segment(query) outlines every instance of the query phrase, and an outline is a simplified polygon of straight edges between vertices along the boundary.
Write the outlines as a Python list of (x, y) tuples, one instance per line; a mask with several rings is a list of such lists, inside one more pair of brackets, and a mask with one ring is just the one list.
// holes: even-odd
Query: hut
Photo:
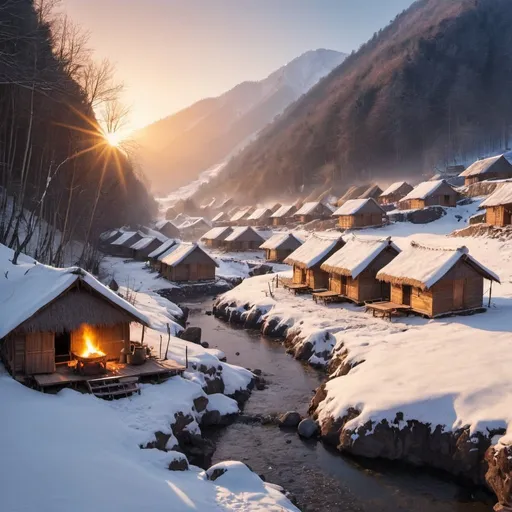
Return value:
[(377, 279), (391, 284), (390, 299), (393, 304), (409, 307), (413, 311), (431, 318), (457, 312), (482, 309), (483, 301), (484, 279), (500, 283), (498, 276), (471, 257), (467, 248), (446, 249), (422, 246), (412, 241), (410, 248), (401, 253), (386, 266), (377, 273)]
[(259, 208), (254, 211), (247, 219), (247, 224), (253, 226), (265, 226), (271, 223), (270, 218), (272, 214), (271, 209), (265, 208)]
[(212, 224), (215, 228), (216, 227), (228, 224), (229, 222), (229, 217), (226, 212), (222, 211), (218, 213), (212, 218)]
[(267, 207), (270, 211), (272, 215), (273, 214), (279, 210), (282, 206), (282, 204), (278, 203), (274, 203)]
[(235, 212), (230, 219), (230, 224), (234, 226), (247, 225), (247, 220), (251, 214), (255, 211), (255, 207), (245, 207), (247, 208), (242, 208)]
[(232, 233), (233, 228), (226, 226), (224, 227), (215, 227), (213, 228), (205, 234), (203, 236), (201, 239), (207, 247), (214, 248), (219, 248), (223, 247), (226, 237)]
[(294, 221), (294, 217), (293, 217), (297, 210), (297, 207), (292, 204), (290, 205), (283, 205), (270, 216), (273, 226), (277, 226), (286, 225)]
[(504, 183), (498, 188), (487, 198), (481, 203), (481, 207), (485, 208), (485, 222), (490, 225), (502, 227), (512, 224), (512, 181)]
[(376, 200), (379, 198), (383, 191), (382, 190), (378, 185), (374, 184), (372, 184), (357, 198), (360, 199), (367, 199), (372, 198)]
[(386, 222), (387, 216), (385, 212), (377, 202), (372, 198), (367, 199), (355, 199), (347, 201), (331, 215), (339, 218), (338, 223), (340, 228), (347, 229), (357, 229), (361, 228), (381, 226)]
[(140, 240), (145, 237), (145, 234), (137, 231), (127, 231), (110, 243), (108, 250), (110, 255), (114, 256), (126, 258), (132, 258), (133, 252), (131, 248), (134, 244)]
[(119, 360), (122, 349), (130, 350), (130, 322), (136, 322), (143, 325), (149, 325), (149, 319), (137, 309), (85, 271), (77, 267), (58, 269), (39, 264), (29, 257), (21, 255), (17, 265), (12, 265), (12, 251), (0, 245), (0, 266), (5, 277), (0, 288), (0, 353), (7, 368), (14, 377), (20, 380), (30, 377), (38, 381), (39, 376), (56, 373), (61, 366), (67, 371), (69, 367), (87, 357), (92, 352), (101, 356), (103, 363)]
[(199, 239), (207, 232), (211, 229), (211, 226), (204, 218), (200, 217), (198, 218), (191, 218), (179, 225), (180, 236), (183, 240), (194, 241)]
[(215, 280), (215, 268), (219, 266), (214, 259), (195, 243), (186, 243), (182, 242), (161, 260), (162, 264), (161, 275), (167, 279), (174, 282), (191, 282), (210, 280)]
[(148, 259), (150, 253), (159, 248), (163, 243), (160, 239), (155, 236), (148, 236), (141, 239), (131, 246), (132, 254), (133, 259), (140, 261), (144, 261)]
[(179, 245), (179, 240), (173, 239), (169, 239), (162, 244), (155, 250), (148, 254), (148, 260), (149, 258), (151, 268), (156, 271), (161, 272), (161, 264), (162, 258), (169, 254), (173, 250)]
[(512, 166), (504, 155), (498, 155), (493, 157), (479, 160), (474, 163), (461, 173), (458, 176), (464, 178), (464, 185), (468, 186), (474, 183), (486, 180), (495, 179), (507, 179), (512, 178)]
[(293, 217), (301, 223), (308, 223), (315, 220), (324, 220), (330, 218), (332, 214), (332, 210), (327, 206), (321, 202), (306, 202), (301, 208), (297, 210)]
[(436, 180), (421, 183), (417, 186), (398, 203), (398, 207), (402, 210), (417, 209), (421, 209), (430, 206), (434, 206), (455, 207), (457, 203), (458, 193), (444, 180)]
[(167, 209), (165, 215), (166, 220), (173, 220), (178, 214), (178, 213), (174, 208), (170, 207), (168, 208)]
[(413, 187), (405, 181), (399, 181), (401, 182), (396, 182), (389, 186), (378, 198), (378, 202), (383, 205), (394, 204), (402, 199), (413, 190)]
[(174, 223), (169, 220), (161, 220), (155, 224), (155, 230), (156, 230), (168, 238), (180, 238), (180, 231), (178, 227)]
[(303, 241), (301, 240), (291, 233), (277, 233), (264, 242), (259, 248), (266, 250), (266, 257), (267, 261), (276, 262), (283, 262), (288, 256), (302, 245)]
[(367, 184), (360, 186), (352, 186), (346, 191), (344, 195), (340, 197), (336, 204), (339, 207), (343, 205), (346, 201), (359, 198), (368, 188)]
[(400, 250), (390, 239), (364, 239), (353, 237), (338, 251), (329, 258), (321, 265), (321, 269), (329, 273), (329, 290), (358, 304), (362, 304), (366, 301), (383, 300), (389, 300), (390, 294), (390, 287), (388, 283), (377, 280), (376, 276), (379, 271), (388, 264), (399, 254)]
[(321, 269), (321, 265), (332, 255), (344, 246), (344, 242), (341, 236), (333, 237), (323, 237), (313, 234), (309, 239), (288, 257), (283, 262), (293, 266), (293, 285), (302, 285), (312, 290), (319, 289), (327, 289), (329, 284), (329, 273)]
[(232, 233), (227, 236), (224, 241), (224, 245), (227, 251), (249, 251), (258, 250), (260, 246), (265, 240), (260, 234), (251, 227), (238, 227), (233, 229)]

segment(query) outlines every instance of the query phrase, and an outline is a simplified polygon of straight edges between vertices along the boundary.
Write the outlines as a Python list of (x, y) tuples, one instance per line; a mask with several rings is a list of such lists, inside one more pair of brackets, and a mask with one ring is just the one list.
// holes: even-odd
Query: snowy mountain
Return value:
[(305, 53), (271, 74), (263, 80), (254, 82), (244, 82), (218, 97), (204, 99), (177, 113), (161, 120), (137, 132), (134, 138), (140, 148), (140, 158), (153, 189), (160, 193), (167, 192), (193, 180), (203, 171), (225, 160), (229, 155), (242, 149), (263, 128), (345, 59), (345, 54), (330, 50), (320, 49)]

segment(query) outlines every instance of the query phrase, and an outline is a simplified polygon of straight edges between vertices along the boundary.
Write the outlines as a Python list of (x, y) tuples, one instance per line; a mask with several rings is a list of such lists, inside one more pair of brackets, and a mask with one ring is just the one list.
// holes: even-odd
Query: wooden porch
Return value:
[(373, 316), (381, 315), (383, 319), (384, 318), (388, 317), (391, 322), (392, 316), (397, 316), (405, 314), (408, 315), (412, 312), (411, 306), (401, 304), (397, 304), (392, 302), (386, 301), (380, 302), (365, 303), (365, 311), (372, 311)]
[[(162, 381), (173, 376), (180, 375), (186, 370), (185, 366), (180, 364), (173, 360), (158, 360), (154, 358), (149, 358), (141, 365), (131, 365), (115, 362), (107, 362), (107, 372), (103, 374), (93, 375), (82, 375), (75, 372), (73, 366), (65, 365), (58, 365), (55, 373), (34, 375), (32, 377), (37, 387), (42, 390), (52, 387), (75, 386), (99, 379), (121, 379), (134, 378), (146, 380), (153, 380)], [(26, 376), (19, 375), (18, 379), (25, 380)]]

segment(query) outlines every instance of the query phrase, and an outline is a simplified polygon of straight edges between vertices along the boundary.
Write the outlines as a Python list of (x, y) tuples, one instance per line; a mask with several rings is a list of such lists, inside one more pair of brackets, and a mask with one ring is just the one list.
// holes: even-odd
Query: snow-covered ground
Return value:
[[(510, 348), (512, 305), (512, 242), (477, 238), (452, 238), (445, 235), (464, 226), (467, 219), (477, 207), (473, 204), (449, 210), (449, 214), (438, 221), (425, 225), (398, 223), (379, 229), (359, 231), (360, 236), (391, 236), (399, 247), (404, 248), (413, 240), (429, 245), (444, 247), (468, 246), (471, 255), (500, 276), (502, 285), (494, 284), (491, 308), (484, 314), (431, 321), (413, 317), (396, 319), (392, 322), (374, 318), (361, 309), (351, 305), (318, 306), (307, 296), (295, 296), (280, 288), (274, 291), (274, 298), (269, 296), (267, 283), (272, 276), (262, 276), (246, 280), (221, 298), (224, 303), (235, 302), (241, 312), (247, 303), (266, 312), (265, 321), (278, 320), (291, 327), (287, 334), (299, 333), (303, 343), (311, 342), (314, 348), (310, 363), (326, 364), (329, 358), (348, 352), (346, 362), (353, 367), (347, 376), (334, 376), (326, 385), (327, 396), (319, 408), (320, 419), (344, 417), (351, 407), (361, 412), (344, 427), (351, 431), (369, 421), (394, 420), (398, 411), (402, 413), (404, 420), (415, 419), (431, 425), (433, 429), (440, 424), (447, 432), (469, 425), (471, 431), (487, 434), (497, 428), (505, 428), (512, 436), (512, 380)], [(486, 281), (485, 292), (487, 297), (489, 285)]]

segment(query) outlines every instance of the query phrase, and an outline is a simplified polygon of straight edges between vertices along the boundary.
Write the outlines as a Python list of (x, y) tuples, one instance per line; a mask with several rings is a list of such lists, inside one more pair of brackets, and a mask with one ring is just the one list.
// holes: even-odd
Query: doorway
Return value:
[(343, 275), (341, 277), (341, 284), (340, 291), (340, 295), (346, 296), (347, 294), (347, 276)]
[(402, 304), (405, 305), (409, 306), (411, 305), (411, 301), (412, 287), (409, 285), (403, 285), (402, 288)]
[(453, 304), (454, 310), (460, 310), (464, 309), (464, 279), (458, 279), (453, 282)]
[(65, 363), (71, 360), (71, 333), (67, 331), (63, 331), (65, 332), (55, 334), (55, 363)]

